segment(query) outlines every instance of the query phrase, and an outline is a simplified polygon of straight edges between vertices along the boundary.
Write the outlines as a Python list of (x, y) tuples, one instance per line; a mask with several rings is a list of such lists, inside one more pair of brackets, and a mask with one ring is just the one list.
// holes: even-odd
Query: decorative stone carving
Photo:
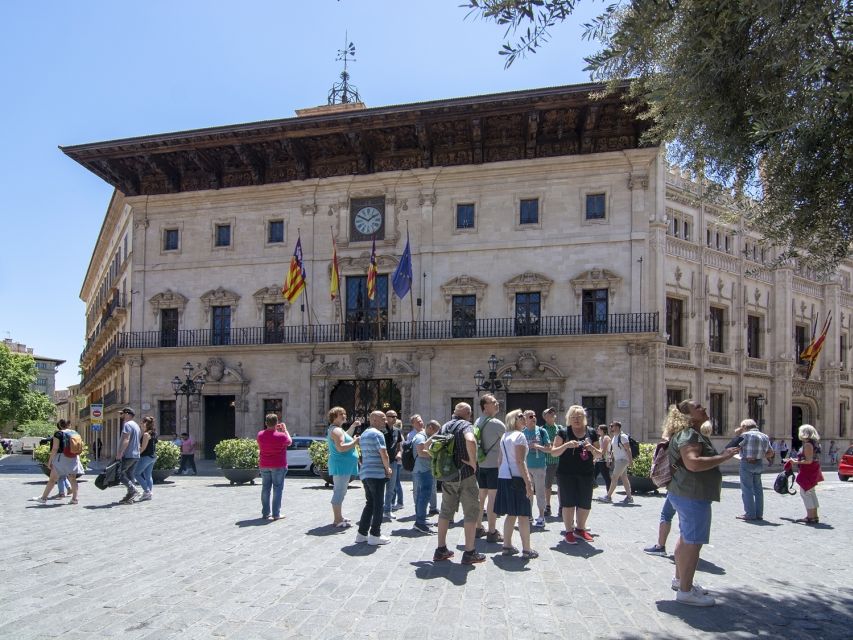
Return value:
[(361, 353), (353, 356), (352, 361), (353, 363), (352, 368), (356, 377), (362, 379), (369, 379), (373, 377), (373, 373), (375, 366), (375, 357), (369, 353)]
[(513, 378), (512, 385), (516, 385), (526, 380), (540, 379), (545, 378), (561, 384), (565, 379), (563, 372), (554, 365), (540, 360), (534, 350), (523, 350), (518, 352), (518, 356), (514, 362), (508, 363), (498, 368), (498, 376), (502, 375), (505, 371), (510, 370), (513, 374)]
[(647, 174), (631, 174), (628, 179), (627, 184), (629, 190), (640, 189), (644, 190), (648, 189), (649, 181)]
[(175, 292), (169, 289), (165, 291), (152, 296), (149, 300), (156, 323), (159, 318), (160, 311), (163, 309), (170, 309), (174, 308), (178, 309), (179, 319), (181, 318), (187, 303), (188, 299), (180, 293)]
[(285, 315), (287, 314), (290, 304), (282, 294), (280, 285), (272, 285), (259, 289), (253, 295), (256, 304), (259, 320), (263, 320), (263, 314), (265, 305), (270, 304), (284, 304)]
[(224, 289), (221, 286), (214, 290), (209, 290), (200, 296), (204, 307), (205, 315), (205, 321), (209, 320), (210, 308), (213, 306), (232, 306), (232, 314), (240, 298), (240, 294)]
[(511, 311), (516, 293), (533, 292), (537, 291), (541, 293), (543, 303), (546, 300), (554, 281), (542, 274), (531, 272), (526, 272), (515, 277), (504, 283), (504, 287), (507, 297), (510, 309)]
[(478, 306), (482, 304), (483, 296), (488, 285), (487, 283), (472, 276), (464, 275), (460, 275), (445, 282), (440, 288), (444, 297), (446, 304), (450, 307), (453, 295), (475, 295)]
[(208, 359), (205, 369), (206, 371), (206, 379), (213, 382), (220, 382), (224, 376), (225, 370), (225, 362), (220, 358), (214, 357)]
[[(370, 252), (366, 251), (357, 257), (347, 257), (339, 258), (339, 267), (341, 275), (361, 275), (366, 274), (370, 259)], [(397, 256), (380, 254), (377, 251), (377, 268), (380, 273), (391, 272), (395, 269), (399, 262)]]
[(599, 289), (604, 288), (608, 289), (610, 298), (614, 296), (622, 284), (623, 280), (620, 276), (606, 269), (600, 268), (594, 268), (586, 271), (571, 279), (570, 283), (573, 287), (576, 298), (580, 299), (585, 289)]

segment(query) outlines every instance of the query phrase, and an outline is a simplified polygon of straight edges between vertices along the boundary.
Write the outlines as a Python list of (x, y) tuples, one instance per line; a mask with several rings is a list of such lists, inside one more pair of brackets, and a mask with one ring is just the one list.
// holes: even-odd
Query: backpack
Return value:
[(489, 452), (500, 442), (500, 437), (488, 449), (484, 449), (482, 442), (482, 437), (485, 426), (494, 418), (488, 417), (481, 423), (482, 416), (474, 425), (474, 436), (477, 443), (477, 462), (482, 463), (486, 458)]
[(670, 463), (668, 451), (669, 441), (659, 442), (656, 448), (650, 470), (650, 478), (656, 487), (663, 487), (669, 484), (672, 478), (673, 470)]
[(415, 457), (414, 444), (411, 442), (404, 442), (402, 445), (402, 467), (407, 471), (413, 471), (415, 464)]
[(456, 429), (460, 421), (456, 419), (449, 428), (432, 436), (432, 440), (429, 447), (431, 458), (432, 473), (437, 480), (455, 481), (459, 479), (461, 469), (456, 450), (456, 440), (457, 436)]
[[(640, 454), (640, 450), (639, 443), (629, 434), (623, 434), (622, 435), (627, 435), (629, 447), (632, 459), (636, 459)], [(621, 441), (621, 434), (616, 443), (621, 447), (625, 447), (624, 446)]]
[(63, 433), (63, 447), (62, 452), (65, 456), (73, 458), (79, 455), (83, 452), (84, 447), (82, 438), (78, 432), (71, 430), (65, 430)]
[(778, 474), (774, 482), (774, 491), (782, 495), (795, 495), (797, 490), (793, 488), (795, 478), (793, 472), (790, 468), (786, 468)]

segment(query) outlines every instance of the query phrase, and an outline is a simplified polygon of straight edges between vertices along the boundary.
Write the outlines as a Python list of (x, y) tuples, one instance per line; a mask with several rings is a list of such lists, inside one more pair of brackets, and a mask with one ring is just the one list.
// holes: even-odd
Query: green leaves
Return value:
[(0, 343), (0, 426), (12, 421), (20, 423), (30, 420), (47, 420), (53, 417), (55, 410), (53, 403), (46, 395), (30, 390), (30, 386), (36, 379), (35, 361), (31, 355), (11, 352), (6, 345)]
[(180, 448), (172, 442), (158, 440), (155, 448), (156, 458), (153, 469), (161, 469), (174, 470), (178, 465), (180, 458)]
[(228, 439), (220, 441), (214, 448), (217, 466), (221, 468), (242, 469), (258, 468), (259, 456), (259, 451), (256, 439)]

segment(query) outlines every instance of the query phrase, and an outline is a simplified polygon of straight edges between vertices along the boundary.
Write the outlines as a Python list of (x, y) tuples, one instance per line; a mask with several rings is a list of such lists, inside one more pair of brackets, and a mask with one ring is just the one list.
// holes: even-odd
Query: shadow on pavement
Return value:
[(740, 482), (726, 480), (722, 480), (722, 487), (725, 488), (739, 488), (740, 486)]
[(325, 537), (331, 536), (353, 531), (356, 527), (344, 528), (338, 528), (330, 524), (326, 524), (306, 531), (306, 535)]
[(249, 527), (270, 525), (274, 523), (274, 521), (268, 520), (266, 518), (258, 517), (256, 518), (248, 519), (235, 522), (235, 526), (242, 528)]
[(780, 517), (780, 519), (791, 523), (804, 526), (815, 529), (824, 530), (832, 530), (835, 528), (828, 523), (822, 522), (815, 524), (810, 524), (798, 522), (793, 518), (784, 517)]
[(549, 547), (554, 551), (570, 556), (587, 559), (591, 558), (604, 552), (604, 550), (584, 544), (570, 545), (560, 541), (556, 546)]
[(114, 507), (121, 506), (130, 506), (128, 505), (121, 505), (117, 502), (110, 503), (99, 505), (84, 505), (83, 509), (91, 510), (95, 510), (110, 509)]
[[(725, 568), (719, 566), (700, 557), (697, 567), (697, 571), (710, 574), (717, 575), (725, 575), (726, 573)], [(674, 563), (674, 557), (673, 560)]]
[(434, 562), (430, 561), (418, 561), (409, 563), (416, 568), (415, 575), (418, 579), (426, 580), (443, 578), (447, 580), (456, 586), (463, 586), (467, 581), (468, 573), (474, 570), (474, 566), (470, 565), (463, 565), (449, 561)]
[(434, 534), (432, 534), (419, 531), (413, 528), (400, 528), (391, 531), (390, 535), (398, 537), (407, 538), (413, 538), (428, 537)]
[(523, 572), (530, 571), (528, 564), (530, 560), (519, 555), (513, 556), (504, 556), (499, 553), (499, 554), (492, 557), (492, 561), (500, 570), (511, 572)]
[(371, 555), (377, 551), (378, 546), (370, 545), (363, 543), (355, 543), (341, 548), (342, 552), (350, 556), (355, 557), (366, 556)]

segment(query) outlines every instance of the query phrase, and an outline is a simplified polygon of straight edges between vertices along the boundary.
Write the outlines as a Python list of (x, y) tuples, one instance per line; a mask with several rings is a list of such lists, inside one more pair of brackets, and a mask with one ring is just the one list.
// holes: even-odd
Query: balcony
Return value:
[(515, 318), (482, 319), (466, 324), (464, 333), (458, 324), (450, 320), (414, 322), (350, 322), (341, 324), (309, 325), (283, 327), (272, 330), (262, 327), (233, 328), (226, 332), (203, 329), (171, 331), (165, 334), (159, 331), (120, 333), (117, 338), (118, 349), (145, 349), (178, 347), (239, 346), (271, 344), (307, 344), (369, 341), (462, 340), (473, 338), (504, 338), (538, 336), (610, 335), (619, 334), (658, 333), (658, 313), (653, 313), (608, 314), (607, 319), (589, 320), (580, 315), (570, 316), (545, 316), (532, 321), (521, 321)]
[(83, 419), (88, 417), (90, 414), (90, 407), (91, 406), (87, 405), (86, 406), (79, 410), (78, 415), (79, 419)]
[(90, 352), (92, 348), (96, 348), (98, 339), (106, 328), (111, 320), (120, 316), (126, 311), (127, 305), (126, 296), (116, 292), (108, 301), (105, 305), (98, 323), (94, 328), (90, 336), (87, 341), (86, 346), (81, 354), (81, 361)]
[(103, 399), (103, 403), (104, 407), (113, 406), (111, 405), (117, 404), (118, 400), (118, 395), (116, 390), (112, 390), (104, 395)]
[(84, 388), (97, 374), (102, 369), (114, 359), (118, 355), (119, 344), (119, 340), (114, 340), (110, 346), (98, 360), (94, 364), (94, 365), (84, 372), (81, 383), (81, 387)]

